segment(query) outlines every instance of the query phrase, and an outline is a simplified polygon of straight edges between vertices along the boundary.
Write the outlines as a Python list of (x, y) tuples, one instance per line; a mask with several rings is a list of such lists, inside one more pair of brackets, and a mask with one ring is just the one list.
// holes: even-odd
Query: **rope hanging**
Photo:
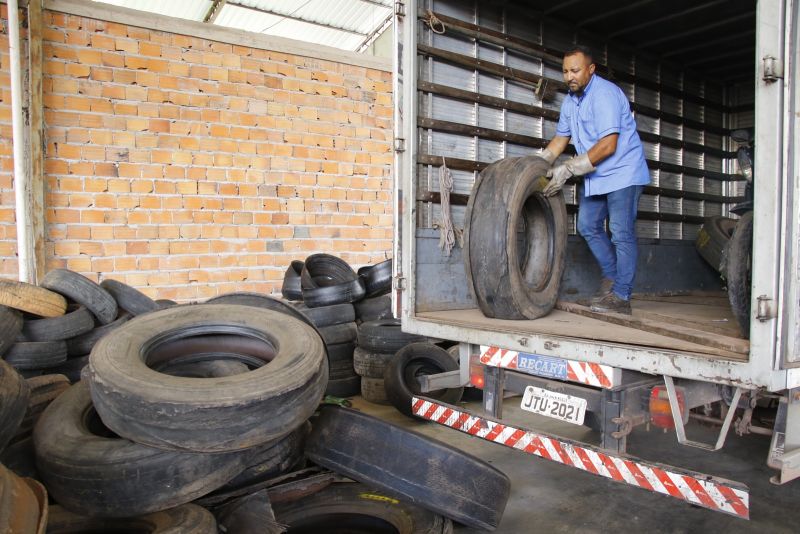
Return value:
[(432, 32), (441, 35), (445, 34), (446, 28), (443, 22), (434, 14), (432, 10), (428, 9), (426, 15), (427, 13), (427, 18), (423, 20), (426, 25), (430, 28)]
[(439, 169), (439, 181), (441, 212), (441, 220), (439, 248), (443, 250), (447, 256), (450, 256), (451, 252), (457, 240), (460, 247), (463, 247), (463, 233), (461, 229), (455, 228), (451, 220), (450, 205), (450, 193), (453, 188), (453, 181), (452, 174), (446, 165), (446, 161), (443, 155), (443, 161), (442, 165)]

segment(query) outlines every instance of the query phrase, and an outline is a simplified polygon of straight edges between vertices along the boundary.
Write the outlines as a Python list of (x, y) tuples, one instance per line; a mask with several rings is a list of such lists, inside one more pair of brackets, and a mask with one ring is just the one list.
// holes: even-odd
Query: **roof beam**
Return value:
[(560, 2), (557, 2), (551, 7), (543, 11), (544, 15), (548, 16), (555, 12), (570, 6), (577, 3), (582, 0), (564, 0)]
[(640, 0), (640, 1), (619, 7), (615, 9), (608, 10), (598, 15), (578, 21), (576, 25), (578, 27), (582, 27), (597, 21), (611, 17), (623, 12), (632, 10), (644, 5), (654, 2), (656, 0)]
[(682, 38), (699, 33), (705, 32), (712, 28), (726, 25), (746, 18), (754, 17), (755, 11), (747, 11), (747, 12), (731, 17), (719, 20), (713, 23), (706, 24), (682, 32), (674, 33), (662, 38), (649, 41), (641, 41), (637, 43), (638, 47), (647, 48), (660, 44)]
[(324, 23), (310, 20), (305, 18), (292, 15), (246, 5), (235, 2), (228, 1), (227, 5), (234, 6), (252, 11), (278, 17), (285, 19), (292, 20), (347, 33), (364, 37), (365, 37), (369, 34), (362, 32), (339, 26)]
[(709, 41), (700, 41), (688, 46), (675, 49), (661, 55), (662, 58), (667, 58), (701, 49), (735, 40), (739, 40), (746, 36), (753, 35), (755, 34), (755, 29), (740, 33), (739, 32), (730, 34), (715, 40)]
[(713, 1), (698, 5), (691, 8), (673, 13), (646, 21), (639, 24), (627, 26), (624, 28), (608, 35), (608, 38), (612, 38), (644, 28), (662, 23), (669, 20), (687, 15), (725, 2), (728, 0), (713, 0)]
[(717, 61), (717, 60), (727, 58), (733, 56), (743, 56), (745, 52), (753, 51), (753, 63), (755, 63), (755, 45), (748, 45), (748, 46), (735, 49), (731, 49), (721, 53), (713, 55), (704, 54), (696, 60), (687, 62), (682, 62), (682, 64), (690, 67), (700, 65)]
[(213, 0), (212, 4), (204, 17), (203, 22), (213, 24), (221, 12), (224, 6), (227, 2), (227, 0)]
[(389, 14), (380, 25), (373, 30), (362, 42), (356, 49), (356, 52), (361, 52), (373, 43), (391, 24), (395, 13), (391, 12)]

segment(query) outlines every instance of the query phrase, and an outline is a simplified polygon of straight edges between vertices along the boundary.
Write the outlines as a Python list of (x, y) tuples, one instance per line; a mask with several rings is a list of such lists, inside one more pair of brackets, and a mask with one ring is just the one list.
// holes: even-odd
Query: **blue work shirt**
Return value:
[(570, 92), (562, 103), (556, 134), (563, 137), (569, 137), (578, 154), (584, 154), (602, 138), (610, 134), (619, 134), (615, 153), (598, 164), (597, 170), (584, 176), (584, 186), (585, 196), (606, 194), (633, 185), (646, 185), (650, 183), (650, 176), (645, 159), (641, 141), (636, 130), (636, 124), (630, 109), (630, 104), (621, 89), (614, 84), (594, 74), (580, 97)]

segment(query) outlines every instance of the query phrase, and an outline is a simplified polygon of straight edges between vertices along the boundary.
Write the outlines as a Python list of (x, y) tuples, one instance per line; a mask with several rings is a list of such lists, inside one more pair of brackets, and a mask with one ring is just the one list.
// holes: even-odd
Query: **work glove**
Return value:
[(548, 164), (552, 166), (557, 157), (556, 155), (552, 153), (549, 149), (545, 148), (538, 156), (546, 161), (547, 161)]
[(549, 169), (546, 176), (551, 178), (548, 185), (542, 190), (542, 194), (546, 196), (552, 196), (558, 193), (569, 178), (573, 176), (581, 176), (590, 173), (596, 169), (589, 160), (588, 154), (584, 153), (574, 157), (562, 164)]

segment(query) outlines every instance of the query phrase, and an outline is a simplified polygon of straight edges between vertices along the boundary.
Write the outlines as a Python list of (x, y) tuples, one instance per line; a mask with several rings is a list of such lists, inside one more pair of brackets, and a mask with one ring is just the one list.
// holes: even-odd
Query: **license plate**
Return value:
[(528, 386), (525, 391), (520, 407), (524, 410), (578, 425), (583, 425), (587, 403), (585, 399), (551, 391), (545, 389), (532, 386)]

